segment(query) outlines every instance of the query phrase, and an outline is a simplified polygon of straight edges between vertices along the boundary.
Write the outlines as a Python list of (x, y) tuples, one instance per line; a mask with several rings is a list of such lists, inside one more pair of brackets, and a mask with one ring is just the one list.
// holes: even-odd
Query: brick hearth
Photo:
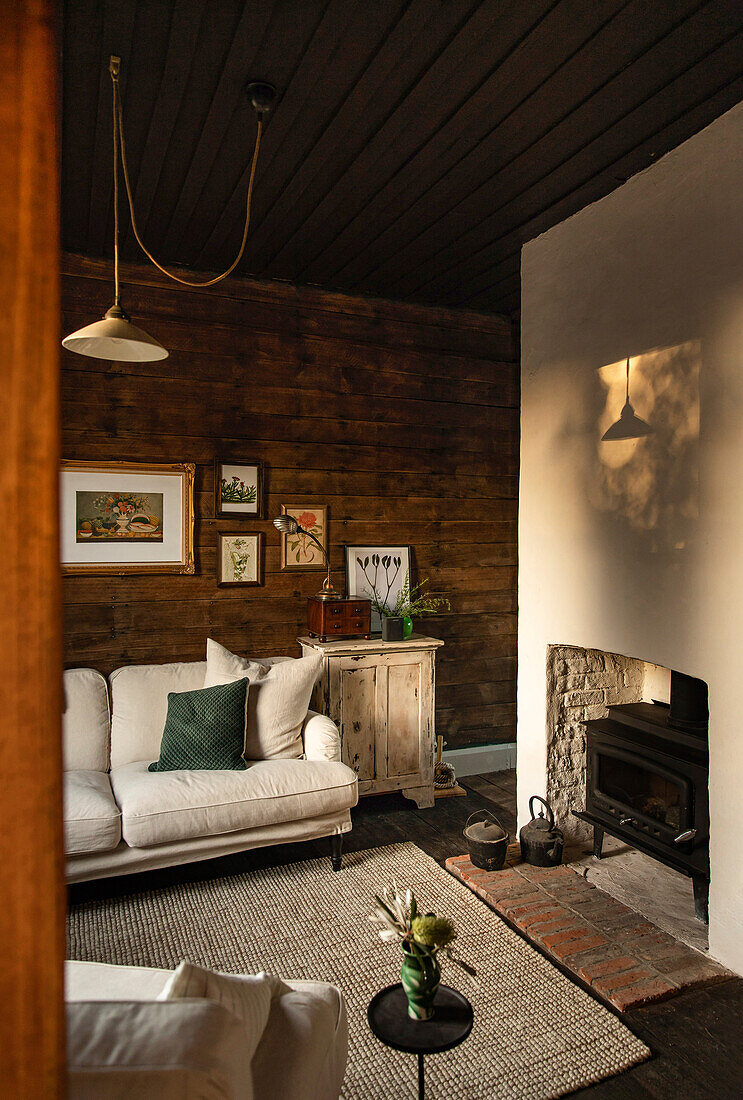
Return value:
[(507, 865), (502, 871), (488, 872), (476, 868), (465, 854), (446, 859), (446, 867), (509, 922), (618, 1009), (624, 1010), (668, 998), (688, 987), (719, 981), (732, 976), (726, 969), (662, 931), (628, 907), (593, 886), (569, 867), (538, 868), (519, 862), (519, 845), (509, 846)]

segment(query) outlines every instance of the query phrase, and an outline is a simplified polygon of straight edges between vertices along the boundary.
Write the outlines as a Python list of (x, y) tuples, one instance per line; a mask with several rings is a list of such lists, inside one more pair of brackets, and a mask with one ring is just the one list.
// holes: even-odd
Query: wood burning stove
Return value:
[(586, 810), (573, 813), (594, 827), (594, 854), (601, 859), (604, 832), (612, 834), (677, 870), (692, 877), (697, 918), (707, 922), (709, 875), (708, 721), (706, 683), (674, 672), (672, 676), (670, 705), (656, 702), (612, 705), (606, 718), (586, 722), (587, 742)]

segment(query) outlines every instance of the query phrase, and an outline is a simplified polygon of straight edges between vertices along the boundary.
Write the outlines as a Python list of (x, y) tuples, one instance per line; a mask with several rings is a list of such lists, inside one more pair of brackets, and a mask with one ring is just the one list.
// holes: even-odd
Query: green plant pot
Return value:
[(412, 619), (408, 616), (403, 617), (403, 636), (405, 639), (410, 637), (413, 632), (413, 624)]
[(404, 956), (401, 971), (401, 979), (408, 1001), (408, 1014), (411, 1018), (422, 1021), (429, 1020), (434, 1016), (434, 999), (440, 984), (441, 977), (439, 964), (436, 956), (426, 953), (419, 956), (403, 947)]

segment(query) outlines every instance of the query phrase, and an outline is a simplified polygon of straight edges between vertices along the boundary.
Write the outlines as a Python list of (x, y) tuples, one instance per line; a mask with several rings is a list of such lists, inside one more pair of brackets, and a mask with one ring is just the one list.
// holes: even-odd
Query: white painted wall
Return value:
[[(518, 781), (520, 819), (525, 819), (528, 796), (545, 788), (545, 660), (549, 643), (575, 644), (629, 655), (704, 678), (709, 683), (711, 840), (710, 948), (716, 958), (743, 974), (743, 856), (741, 822), (743, 799), (742, 643), (743, 639), (743, 105), (738, 106), (621, 188), (525, 246), (522, 255), (522, 439), (520, 506)], [(636, 411), (659, 429), (654, 439), (628, 443), (599, 443), (601, 431), (618, 405), (602, 381), (622, 358), (670, 348), (680, 350), (647, 356), (637, 363)]]

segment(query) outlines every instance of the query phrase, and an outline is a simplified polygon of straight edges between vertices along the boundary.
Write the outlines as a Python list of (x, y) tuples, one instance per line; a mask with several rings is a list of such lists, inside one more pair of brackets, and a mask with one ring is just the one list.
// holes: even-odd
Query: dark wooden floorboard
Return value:
[[(677, 1096), (689, 1100), (738, 1100), (743, 1094), (743, 979), (736, 978), (704, 990), (687, 992), (666, 1002), (622, 1014), (622, 1019), (652, 1050), (655, 1057), (638, 1067), (573, 1094), (583, 1100), (668, 1100)], [(352, 852), (399, 842), (412, 842), (442, 865), (447, 857), (465, 851), (462, 829), (470, 813), (488, 808), (511, 834), (515, 836), (515, 772), (497, 772), (462, 779), (468, 796), (439, 799), (433, 808), (421, 810), (398, 793), (364, 798), (353, 812), (353, 831), (344, 837), (344, 851)], [(327, 857), (330, 874), (329, 841), (321, 840), (267, 848), (185, 866), (73, 886), (69, 891), (71, 903), (132, 893), (176, 883), (200, 880), (313, 858)]]

